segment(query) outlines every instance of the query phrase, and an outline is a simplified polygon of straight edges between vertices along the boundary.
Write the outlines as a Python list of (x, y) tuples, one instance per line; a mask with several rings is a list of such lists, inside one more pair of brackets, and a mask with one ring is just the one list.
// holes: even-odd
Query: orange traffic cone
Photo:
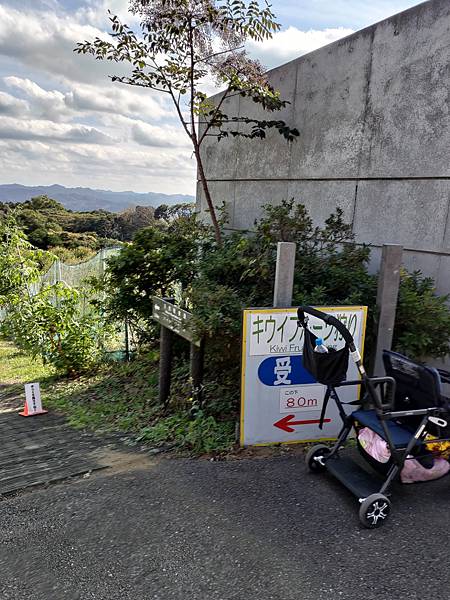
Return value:
[(48, 411), (42, 408), (39, 383), (25, 384), (25, 395), (26, 397), (23, 411), (18, 414), (22, 416), (27, 417), (48, 413)]

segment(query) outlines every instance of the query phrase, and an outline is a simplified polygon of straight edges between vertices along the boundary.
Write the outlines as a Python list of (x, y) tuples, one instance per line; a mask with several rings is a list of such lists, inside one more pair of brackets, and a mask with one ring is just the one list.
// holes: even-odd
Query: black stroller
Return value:
[[(395, 352), (383, 351), (383, 359), (386, 372), (386, 377), (369, 377), (364, 369), (359, 352), (348, 329), (334, 317), (310, 307), (305, 306), (298, 309), (299, 325), (304, 328), (303, 364), (319, 383), (327, 385), (319, 427), (323, 426), (327, 405), (330, 399), (336, 403), (343, 425), (336, 442), (332, 447), (321, 444), (313, 446), (306, 455), (306, 464), (312, 472), (328, 471), (342, 483), (357, 497), (360, 504), (359, 519), (366, 528), (376, 528), (384, 524), (391, 512), (390, 492), (393, 482), (397, 480), (408, 457), (428, 457), (432, 459), (425, 447), (425, 437), (429, 434), (435, 437), (432, 443), (448, 441), (447, 416), (450, 412), (450, 401), (441, 394), (442, 383), (450, 383), (450, 373), (427, 366), (418, 364)], [(369, 428), (386, 441), (390, 452), (390, 460), (386, 463), (380, 463), (367, 453), (358, 442), (358, 448), (364, 458), (377, 472), (370, 473), (351, 457), (341, 452), (342, 446), (353, 428), (356, 434), (364, 427)], [(345, 348), (327, 353), (314, 352), (316, 337), (307, 327), (308, 319), (304, 313), (317, 317), (338, 330), (345, 342)], [(361, 386), (361, 399), (348, 403), (342, 403), (335, 389), (343, 386)], [(361, 376), (360, 380), (344, 381), (347, 372), (349, 357), (353, 359)], [(345, 404), (355, 405), (355, 410), (348, 415), (345, 409)]]

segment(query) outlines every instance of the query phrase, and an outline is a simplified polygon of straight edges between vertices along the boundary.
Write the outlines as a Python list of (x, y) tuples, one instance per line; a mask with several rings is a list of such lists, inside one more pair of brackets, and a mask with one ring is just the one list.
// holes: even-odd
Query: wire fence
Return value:
[(72, 288), (79, 289), (85, 288), (89, 279), (93, 277), (101, 278), (105, 271), (105, 263), (107, 259), (117, 254), (121, 248), (109, 248), (101, 250), (93, 257), (87, 261), (73, 265), (68, 265), (58, 260), (55, 261), (44, 275), (36, 282), (32, 284), (29, 289), (31, 295), (36, 295), (45, 284), (51, 285), (61, 281)]
[[(41, 278), (28, 286), (28, 293), (32, 296), (38, 295), (44, 285), (52, 285), (61, 282), (70, 287), (78, 290), (89, 289), (89, 279), (94, 278), (101, 279), (105, 273), (107, 260), (120, 252), (120, 247), (101, 249), (95, 256), (84, 262), (72, 265), (68, 265), (59, 260), (55, 261)], [(108, 339), (105, 349), (110, 358), (115, 359), (129, 358), (131, 352), (129, 328), (127, 322), (117, 322), (115, 326), (115, 335)], [(91, 310), (91, 306), (85, 295), (81, 293), (80, 298), (81, 308), (83, 312)], [(0, 321), (6, 317), (6, 311), (0, 309)], [(101, 295), (97, 299), (101, 301)], [(92, 298), (92, 293), (88, 295)]]

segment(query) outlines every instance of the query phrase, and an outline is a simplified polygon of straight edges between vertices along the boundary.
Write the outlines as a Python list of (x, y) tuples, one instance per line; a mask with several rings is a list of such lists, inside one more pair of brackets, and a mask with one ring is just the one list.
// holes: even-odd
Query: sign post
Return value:
[(190, 342), (190, 373), (193, 391), (193, 397), (200, 405), (202, 400), (204, 360), (204, 340), (198, 340), (190, 324), (192, 314), (174, 305), (174, 299), (153, 297), (153, 319), (161, 324), (160, 353), (159, 394), (159, 403), (166, 405), (170, 396), (172, 353), (173, 334), (177, 334)]
[[(319, 430), (320, 416), (327, 387), (319, 384), (303, 366), (302, 359), (304, 330), (297, 323), (297, 308), (244, 309), (243, 323), (240, 442), (242, 446), (302, 442), (322, 439), (335, 439), (341, 427), (341, 421), (334, 403), (329, 404), (323, 429)], [(363, 352), (367, 307), (350, 307), (319, 308), (324, 312), (332, 314), (345, 324), (354, 337), (356, 346)], [(339, 350), (345, 343), (338, 331), (315, 317), (309, 317), (309, 327), (317, 337), (323, 337), (325, 345)], [(338, 392), (344, 402), (355, 400), (355, 389), (344, 387)], [(346, 378), (355, 380), (360, 378), (355, 364), (351, 361)]]
[[(161, 322), (160, 337), (160, 358), (159, 381), (158, 391), (159, 397), (159, 403), (165, 406), (167, 403), (170, 395), (172, 360), (172, 349), (173, 335), (171, 330), (163, 324)], [(163, 300), (165, 303), (174, 304), (174, 298), (166, 298)]]

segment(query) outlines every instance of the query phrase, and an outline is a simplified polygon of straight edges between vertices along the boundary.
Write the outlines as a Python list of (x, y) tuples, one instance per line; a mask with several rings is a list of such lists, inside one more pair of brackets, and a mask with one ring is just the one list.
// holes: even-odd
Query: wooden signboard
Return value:
[(176, 306), (173, 299), (165, 299), (153, 296), (153, 319), (161, 324), (160, 343), (159, 400), (161, 404), (166, 405), (170, 397), (172, 358), (172, 342), (173, 334), (179, 335), (190, 342), (190, 376), (192, 384), (192, 396), (200, 405), (202, 401), (203, 384), (204, 342), (196, 337), (191, 326), (192, 314)]
[(153, 305), (153, 319), (155, 320), (165, 327), (189, 341), (197, 346), (200, 346), (200, 341), (195, 336), (190, 326), (190, 321), (192, 318), (192, 314), (161, 298), (157, 297), (152, 297)]

